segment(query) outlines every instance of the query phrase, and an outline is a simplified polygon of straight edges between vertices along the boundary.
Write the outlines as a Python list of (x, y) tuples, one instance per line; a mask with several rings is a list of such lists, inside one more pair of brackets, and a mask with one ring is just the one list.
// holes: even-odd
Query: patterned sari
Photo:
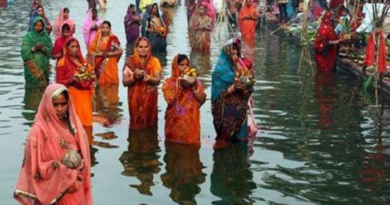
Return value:
[[(41, 21), (45, 27), (45, 23), (41, 17), (36, 17), (33, 25), (34, 29), (33, 29), (24, 36), (22, 43), (22, 47), (21, 52), (24, 63), (24, 75), (26, 82), (26, 84), (34, 86), (46, 86), (49, 81), (49, 71), (50, 67), (49, 62), (50, 58), (49, 57), (52, 51), (53, 45), (51, 40), (45, 29), (44, 29), (38, 34), (35, 29), (36, 22)], [(46, 49), (46, 53), (39, 51), (32, 51), (32, 49), (37, 43), (41, 43), (44, 47)]]
[(101, 56), (95, 56), (98, 54), (105, 52), (112, 52), (120, 48), (120, 44), (119, 40), (116, 35), (110, 33), (110, 36), (103, 36), (100, 28), (99, 29), (93, 41), (90, 45), (89, 50), (90, 64), (94, 66), (95, 73), (99, 84), (119, 84), (118, 69), (118, 64), (120, 57), (108, 57), (104, 58)]
[(222, 50), (215, 69), (212, 75), (212, 108), (213, 122), (217, 135), (216, 140), (237, 141), (242, 140), (247, 137), (247, 128), (248, 130), (247, 120), (248, 102), (249, 98), (244, 96), (241, 92), (228, 93), (228, 88), (235, 83), (235, 74), (234, 69), (230, 55), (232, 46), (232, 44), (225, 46)]
[[(67, 205), (69, 204), (92, 205), (91, 175), (90, 152), (86, 134), (78, 117), (77, 116), (71, 99), (68, 100), (68, 111), (70, 130), (65, 128), (57, 117), (53, 103), (53, 96), (66, 90), (65, 86), (58, 84), (51, 84), (46, 89), (42, 99), (33, 125), (27, 137), (22, 165), (17, 184), (14, 193), (15, 199), (20, 203), (26, 205), (49, 204)], [(77, 151), (82, 158), (81, 165), (76, 168), (69, 168), (60, 162), (69, 150)], [(78, 188), (73, 192), (68, 191), (71, 186)]]
[[(158, 91), (157, 86), (150, 85), (150, 84), (144, 81), (138, 81), (133, 85), (128, 87), (128, 103), (130, 115), (130, 130), (136, 130), (156, 126), (157, 124), (157, 117), (158, 111), (157, 107), (158, 97)], [(157, 72), (161, 72), (161, 66), (159, 60), (151, 55), (151, 50), (150, 50), (147, 58), (143, 64), (141, 63), (139, 55), (137, 48), (134, 48), (134, 55), (128, 57), (126, 64), (131, 70), (133, 73), (137, 68), (143, 70), (147, 74), (153, 76)], [(137, 45), (140, 39), (148, 41), (146, 38), (141, 37), (136, 41), (135, 45)], [(150, 48), (150, 44), (148, 40), (149, 46)]]
[[(154, 52), (166, 52), (166, 46), (167, 48), (166, 39), (166, 35), (167, 29), (162, 19), (161, 18), (158, 10), (156, 15), (151, 15), (152, 10), (153, 9), (151, 9), (149, 15), (147, 19), (147, 28), (153, 29), (154, 31), (152, 32), (146, 30), (146, 36), (149, 40), (151, 44), (152, 50)], [(153, 8), (154, 5), (159, 5), (156, 3), (154, 4), (150, 7)], [(160, 31), (158, 32), (154, 32), (156, 31)]]
[[(92, 127), (92, 117), (93, 109), (92, 100), (94, 92), (94, 88), (92, 84), (94, 80), (85, 81), (71, 82), (72, 79), (78, 71), (80, 67), (85, 66), (86, 62), (80, 50), (77, 55), (79, 62), (75, 62), (69, 52), (67, 44), (72, 40), (76, 40), (77, 44), (80, 46), (79, 42), (74, 38), (70, 38), (64, 45), (64, 57), (59, 60), (56, 67), (56, 82), (64, 85), (68, 88), (69, 94), (74, 104), (75, 109), (78, 116), (81, 122), (84, 127)], [(87, 64), (87, 72), (93, 72), (93, 68)], [(89, 136), (90, 143), (92, 138)]]
[[(164, 97), (168, 104), (168, 106), (165, 115), (165, 130), (166, 140), (168, 141), (185, 144), (189, 144), (200, 145), (200, 108), (201, 104), (199, 104), (198, 100), (195, 98), (191, 89), (184, 89), (179, 85), (179, 81), (180, 73), (178, 62), (178, 56), (176, 56), (172, 63), (172, 76), (165, 81), (162, 89), (163, 91)], [(199, 92), (203, 92), (203, 87), (200, 81), (198, 79), (197, 86)]]
[(192, 50), (202, 51), (205, 52), (210, 51), (211, 39), (210, 35), (212, 31), (205, 30), (203, 29), (208, 29), (212, 30), (213, 28), (213, 23), (211, 18), (206, 15), (199, 15), (198, 11), (196, 11), (192, 16), (190, 22), (189, 21), (190, 28), (189, 32), (190, 36), (190, 43)]

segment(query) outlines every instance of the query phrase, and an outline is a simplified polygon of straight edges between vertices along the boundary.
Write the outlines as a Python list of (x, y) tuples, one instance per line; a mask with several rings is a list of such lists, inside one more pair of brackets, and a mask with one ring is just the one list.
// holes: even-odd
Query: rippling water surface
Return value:
[[(257, 34), (256, 44), (252, 52), (243, 52), (255, 59), (258, 82), (254, 94), (256, 120), (261, 127), (251, 151), (240, 145), (234, 145), (222, 150), (213, 150), (212, 145), (215, 134), (212, 125), (209, 97), (202, 109), (202, 145), (200, 149), (187, 146), (165, 143), (163, 129), (166, 104), (160, 92), (159, 97), (159, 129), (143, 132), (128, 132), (129, 119), (126, 88), (101, 88), (95, 100), (95, 111), (93, 161), (93, 187), (95, 204), (223, 204), (289, 204), (294, 205), (327, 204), (381, 205), (390, 203), (389, 123), (388, 119), (376, 120), (373, 96), (366, 93), (354, 106), (348, 106), (346, 102), (354, 84), (354, 78), (344, 73), (312, 74), (309, 67), (303, 67), (301, 75), (297, 74), (300, 49), (287, 38), (271, 34), (266, 29)], [(5, 8), (0, 8), (0, 182), (0, 205), (16, 204), (12, 197), (23, 155), (24, 141), (32, 123), (43, 89), (24, 89), (23, 64), (20, 54), (21, 39), (27, 31), (29, 0), (16, 0), (15, 4)], [(173, 22), (168, 35), (168, 53), (159, 57), (165, 66), (163, 75), (166, 79), (171, 73), (170, 65), (174, 55), (178, 53), (190, 54), (186, 22), (186, 8), (182, 5), (176, 8)], [(194, 64), (199, 68), (206, 92), (210, 96), (211, 73), (218, 57), (220, 46), (228, 36), (221, 27), (214, 36), (211, 55), (207, 56), (191, 53)], [(62, 6), (69, 7), (77, 26), (76, 38), (82, 41), (81, 26), (87, 11), (87, 1), (73, 0), (43, 1), (49, 19), (53, 22)], [(101, 17), (112, 22), (114, 33), (119, 37), (124, 49), (126, 40), (123, 27), (123, 19), (127, 6), (133, 1), (109, 0), (109, 10), (98, 12)], [(102, 126), (100, 122), (105, 115), (118, 122), (110, 128)], [(118, 66), (123, 67), (124, 60), (123, 56)]]

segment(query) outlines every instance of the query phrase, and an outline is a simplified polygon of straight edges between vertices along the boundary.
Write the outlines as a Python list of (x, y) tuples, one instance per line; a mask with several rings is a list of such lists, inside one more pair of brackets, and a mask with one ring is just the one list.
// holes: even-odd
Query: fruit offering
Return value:
[(186, 68), (183, 73), (183, 76), (182, 76), (184, 80), (186, 80), (190, 83), (192, 84), (193, 82), (194, 84), (197, 78), (197, 76), (196, 69), (192, 68)]
[(238, 71), (237, 73), (236, 71), (235, 81), (238, 82), (245, 83), (249, 86), (253, 86), (254, 85), (256, 81), (254, 77), (250, 71)]
[(93, 71), (88, 71), (88, 64), (84, 64), (78, 68), (75, 74), (75, 77), (79, 78), (80, 80), (87, 81), (91, 81), (95, 80), (95, 75)]

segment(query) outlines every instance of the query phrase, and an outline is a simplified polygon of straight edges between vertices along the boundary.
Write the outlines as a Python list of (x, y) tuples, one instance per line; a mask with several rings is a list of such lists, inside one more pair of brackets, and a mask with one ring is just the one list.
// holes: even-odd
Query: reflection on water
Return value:
[(124, 170), (122, 173), (122, 175), (130, 177), (136, 177), (140, 182), (140, 184), (132, 184), (129, 186), (138, 190), (140, 194), (152, 196), (151, 187), (155, 185), (154, 182), (154, 175), (158, 174), (161, 170), (160, 166), (162, 165), (159, 161), (160, 155), (159, 157), (160, 148), (158, 144), (158, 140), (157, 127), (141, 130), (129, 130), (129, 133), (127, 141), (129, 141), (128, 150), (123, 153), (119, 159), (119, 161), (123, 164)]
[(211, 181), (211, 191), (214, 195), (219, 197), (220, 199), (216, 201), (213, 201), (213, 204), (225, 205), (226, 204), (253, 204), (254, 202), (251, 198), (252, 190), (256, 189), (256, 185), (253, 179), (253, 174), (250, 168), (250, 163), (248, 159), (251, 153), (246, 144), (241, 143), (239, 144), (231, 144), (226, 148), (220, 149), (216, 149), (213, 156), (214, 164), (210, 179)]
[[(325, 204), (338, 205), (384, 205), (390, 202), (389, 161), (390, 148), (389, 101), (385, 101), (384, 118), (377, 120), (374, 95), (365, 92), (351, 107), (346, 103), (355, 84), (355, 78), (340, 72), (325, 74), (312, 74), (311, 68), (305, 65), (301, 69), (301, 74), (297, 74), (300, 50), (290, 38), (273, 35), (267, 30), (261, 30), (254, 44), (243, 42), (243, 54), (254, 61), (257, 82), (253, 96), (255, 103), (254, 115), (261, 128), (254, 143), (253, 152), (244, 146), (232, 145), (226, 149), (212, 150), (214, 131), (212, 126), (209, 99), (201, 109), (202, 143), (201, 149), (168, 143), (164, 144), (164, 115), (166, 104), (160, 89), (159, 100), (159, 128), (143, 131), (128, 131), (127, 89), (121, 85), (97, 87), (94, 102), (94, 118), (93, 133), (95, 138), (91, 151), (93, 168), (94, 204), (190, 204), (266, 204), (311, 205)], [(23, 155), (24, 143), (44, 89), (25, 88), (20, 50), (21, 40), (27, 30), (30, 0), (18, 0), (10, 7), (0, 9), (0, 149), (3, 153), (0, 157), (0, 176), (0, 204), (15, 205), (12, 195)], [(164, 66), (163, 78), (171, 76), (171, 62), (176, 53), (184, 53), (190, 56), (192, 65), (197, 68), (206, 93), (211, 97), (211, 75), (219, 55), (221, 46), (232, 33), (225, 32), (221, 23), (212, 37), (211, 53), (205, 55), (191, 51), (188, 42), (186, 8), (183, 0), (182, 5), (174, 9), (167, 39), (167, 53), (155, 54)], [(83, 39), (81, 26), (87, 12), (87, 3), (79, 0), (43, 0), (48, 17), (52, 22), (57, 16), (60, 7), (70, 7), (71, 17), (76, 23), (76, 38)], [(111, 21), (113, 31), (125, 47), (126, 38), (123, 27), (123, 20), (129, 1), (110, 1), (110, 7), (105, 11), (99, 9), (99, 17)], [(132, 52), (132, 45), (126, 45), (126, 56)], [(124, 55), (118, 64), (121, 71), (125, 60)]]
[[(35, 118), (36, 113), (43, 94), (46, 88), (47, 87), (34, 87), (26, 86), (25, 89), (24, 100), (23, 98), (24, 106), (24, 111), (22, 111), (22, 114), (25, 119), (30, 122), (32, 122)], [(33, 123), (27, 123), (30, 125)]]
[(180, 204), (196, 204), (195, 196), (201, 192), (200, 184), (204, 183), (206, 179), (206, 174), (202, 172), (203, 167), (200, 160), (199, 151), (200, 148), (195, 146), (180, 144), (169, 142), (165, 142), (165, 147), (166, 153), (164, 157), (164, 161), (166, 164), (166, 173), (161, 175), (161, 180), (166, 188), (171, 190), (169, 197), (174, 201)]
[(314, 90), (315, 98), (317, 99), (317, 103), (319, 108), (319, 112), (318, 117), (319, 115), (318, 128), (321, 129), (332, 129), (333, 124), (334, 124), (332, 116), (332, 114), (334, 111), (333, 109), (335, 101), (335, 96), (334, 98), (333, 92), (335, 88), (335, 73), (331, 72), (332, 73), (317, 73), (315, 76), (315, 85)]
[(98, 114), (94, 115), (94, 121), (100, 122), (103, 126), (107, 127), (111, 127), (121, 122), (121, 116), (120, 112), (123, 111), (118, 107), (119, 97), (119, 85), (117, 84), (113, 84), (109, 85), (100, 85), (96, 86), (95, 93), (94, 102), (95, 106), (94, 111)]

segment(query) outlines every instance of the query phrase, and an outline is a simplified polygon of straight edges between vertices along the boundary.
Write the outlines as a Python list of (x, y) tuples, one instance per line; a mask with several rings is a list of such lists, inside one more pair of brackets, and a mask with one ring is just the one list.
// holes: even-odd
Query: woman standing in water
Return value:
[(336, 44), (338, 44), (338, 39), (335, 33), (334, 28), (332, 22), (333, 17), (331, 11), (326, 11), (323, 16), (321, 24), (318, 29), (317, 35), (313, 44), (314, 50), (314, 59), (316, 63), (318, 71), (323, 72), (335, 71), (335, 66), (337, 55), (337, 48)]
[(194, 77), (191, 78), (195, 81), (191, 82), (188, 80), (184, 79), (188, 72), (190, 63), (188, 57), (185, 55), (179, 54), (175, 56), (172, 62), (172, 76), (165, 80), (162, 90), (163, 90), (164, 97), (168, 105), (165, 115), (165, 130), (166, 140), (168, 141), (185, 144), (200, 145), (200, 108), (206, 100), (206, 95), (204, 91), (202, 83)]
[(248, 125), (247, 121), (248, 101), (253, 90), (253, 87), (248, 85), (242, 81), (236, 79), (239, 72), (238, 64), (241, 55), (239, 42), (233, 42), (233, 43), (226, 45), (222, 50), (215, 69), (212, 75), (212, 94), (211, 98), (212, 102), (212, 109), (213, 121), (217, 136), (216, 138), (217, 142), (216, 146), (222, 145), (226, 142), (236, 142), (244, 140), (247, 136)]
[(211, 18), (207, 16), (207, 8), (202, 4), (200, 4), (197, 8), (190, 21), (189, 25), (190, 25), (189, 29), (190, 39), (190, 44), (193, 51), (197, 51), (208, 52), (210, 51), (211, 39), (210, 35), (213, 28), (213, 22)]
[(119, 84), (118, 69), (118, 63), (123, 51), (120, 45), (119, 38), (118, 40), (117, 36), (111, 33), (111, 23), (108, 21), (104, 21), (101, 26), (101, 27), (97, 32), (93, 41), (90, 45), (89, 50), (90, 64), (94, 66), (95, 73), (97, 78), (97, 82), (101, 85), (106, 84)]
[(146, 32), (146, 36), (149, 40), (151, 44), (151, 48), (153, 52), (166, 52), (166, 40), (167, 30), (160, 16), (160, 15), (157, 3), (156, 3), (152, 5), (149, 16), (147, 19)]
[(86, 46), (87, 50), (88, 49), (90, 44), (91, 44), (95, 37), (97, 31), (103, 21), (98, 17), (98, 13), (96, 9), (97, 8), (93, 8), (91, 9), (90, 9), (84, 22), (83, 29), (84, 42)]
[(55, 21), (53, 28), (53, 32), (55, 39), (60, 38), (62, 35), (62, 27), (64, 24), (68, 24), (69, 25), (71, 29), (71, 33), (74, 34), (75, 32), (75, 25), (73, 21), (74, 20), (71, 20), (69, 16), (70, 10), (67, 8), (62, 8), (58, 17)]
[(140, 36), (140, 27), (141, 21), (140, 23), (141, 17), (138, 13), (137, 13), (135, 5), (131, 4), (132, 5), (129, 5), (127, 13), (125, 17), (124, 18), (124, 24), (126, 35), (127, 43), (130, 44), (134, 43)]
[(51, 24), (49, 20), (46, 16), (43, 6), (39, 5), (37, 8), (36, 12), (34, 12), (33, 16), (30, 21), (29, 30), (30, 31), (33, 27), (33, 23), (35, 19), (37, 16), (41, 17), (44, 21), (45, 25), (45, 29), (48, 34), (50, 35), (52, 28)]
[(76, 114), (75, 109), (65, 86), (58, 84), (51, 84), (46, 89), (40, 104), (34, 123), (28, 136), (26, 142), (23, 162), (14, 194), (15, 199), (20, 203), (24, 205), (47, 204), (52, 204), (65, 205), (69, 204), (92, 205), (91, 181), (90, 178), (91, 174), (90, 153), (86, 135), (81, 123)]
[(59, 38), (55, 40), (54, 46), (52, 54), (52, 58), (57, 60), (57, 61), (63, 57), (64, 53), (63, 54), (64, 48), (63, 50), (65, 42), (72, 36), (70, 27), (68, 24), (64, 24), (61, 30), (62, 34), (63, 35)]
[(81, 52), (80, 45), (76, 38), (71, 38), (67, 40), (64, 46), (64, 55), (58, 62), (56, 68), (56, 82), (65, 85), (68, 89), (68, 91), (73, 103), (77, 114), (84, 128), (87, 132), (88, 138), (90, 143), (92, 143), (92, 118), (93, 108), (92, 101), (94, 90), (94, 88), (92, 84), (95, 80), (93, 68), (87, 64)]
[(128, 87), (128, 103), (130, 115), (130, 130), (137, 130), (157, 126), (157, 117), (158, 111), (157, 107), (158, 97), (158, 91), (157, 87), (161, 80), (161, 66), (159, 61), (157, 58), (152, 56), (151, 47), (150, 43), (147, 38), (141, 37), (135, 42), (134, 51), (134, 55), (128, 57), (123, 70), (123, 85)]
[(44, 31), (45, 25), (43, 19), (40, 17), (36, 17), (33, 25), (33, 29), (24, 36), (22, 43), (22, 47), (21, 52), (24, 63), (24, 75), (27, 85), (32, 86), (46, 86), (49, 81), (49, 74), (50, 66), (49, 61), (53, 46), (52, 42), (49, 36), (45, 30)]

